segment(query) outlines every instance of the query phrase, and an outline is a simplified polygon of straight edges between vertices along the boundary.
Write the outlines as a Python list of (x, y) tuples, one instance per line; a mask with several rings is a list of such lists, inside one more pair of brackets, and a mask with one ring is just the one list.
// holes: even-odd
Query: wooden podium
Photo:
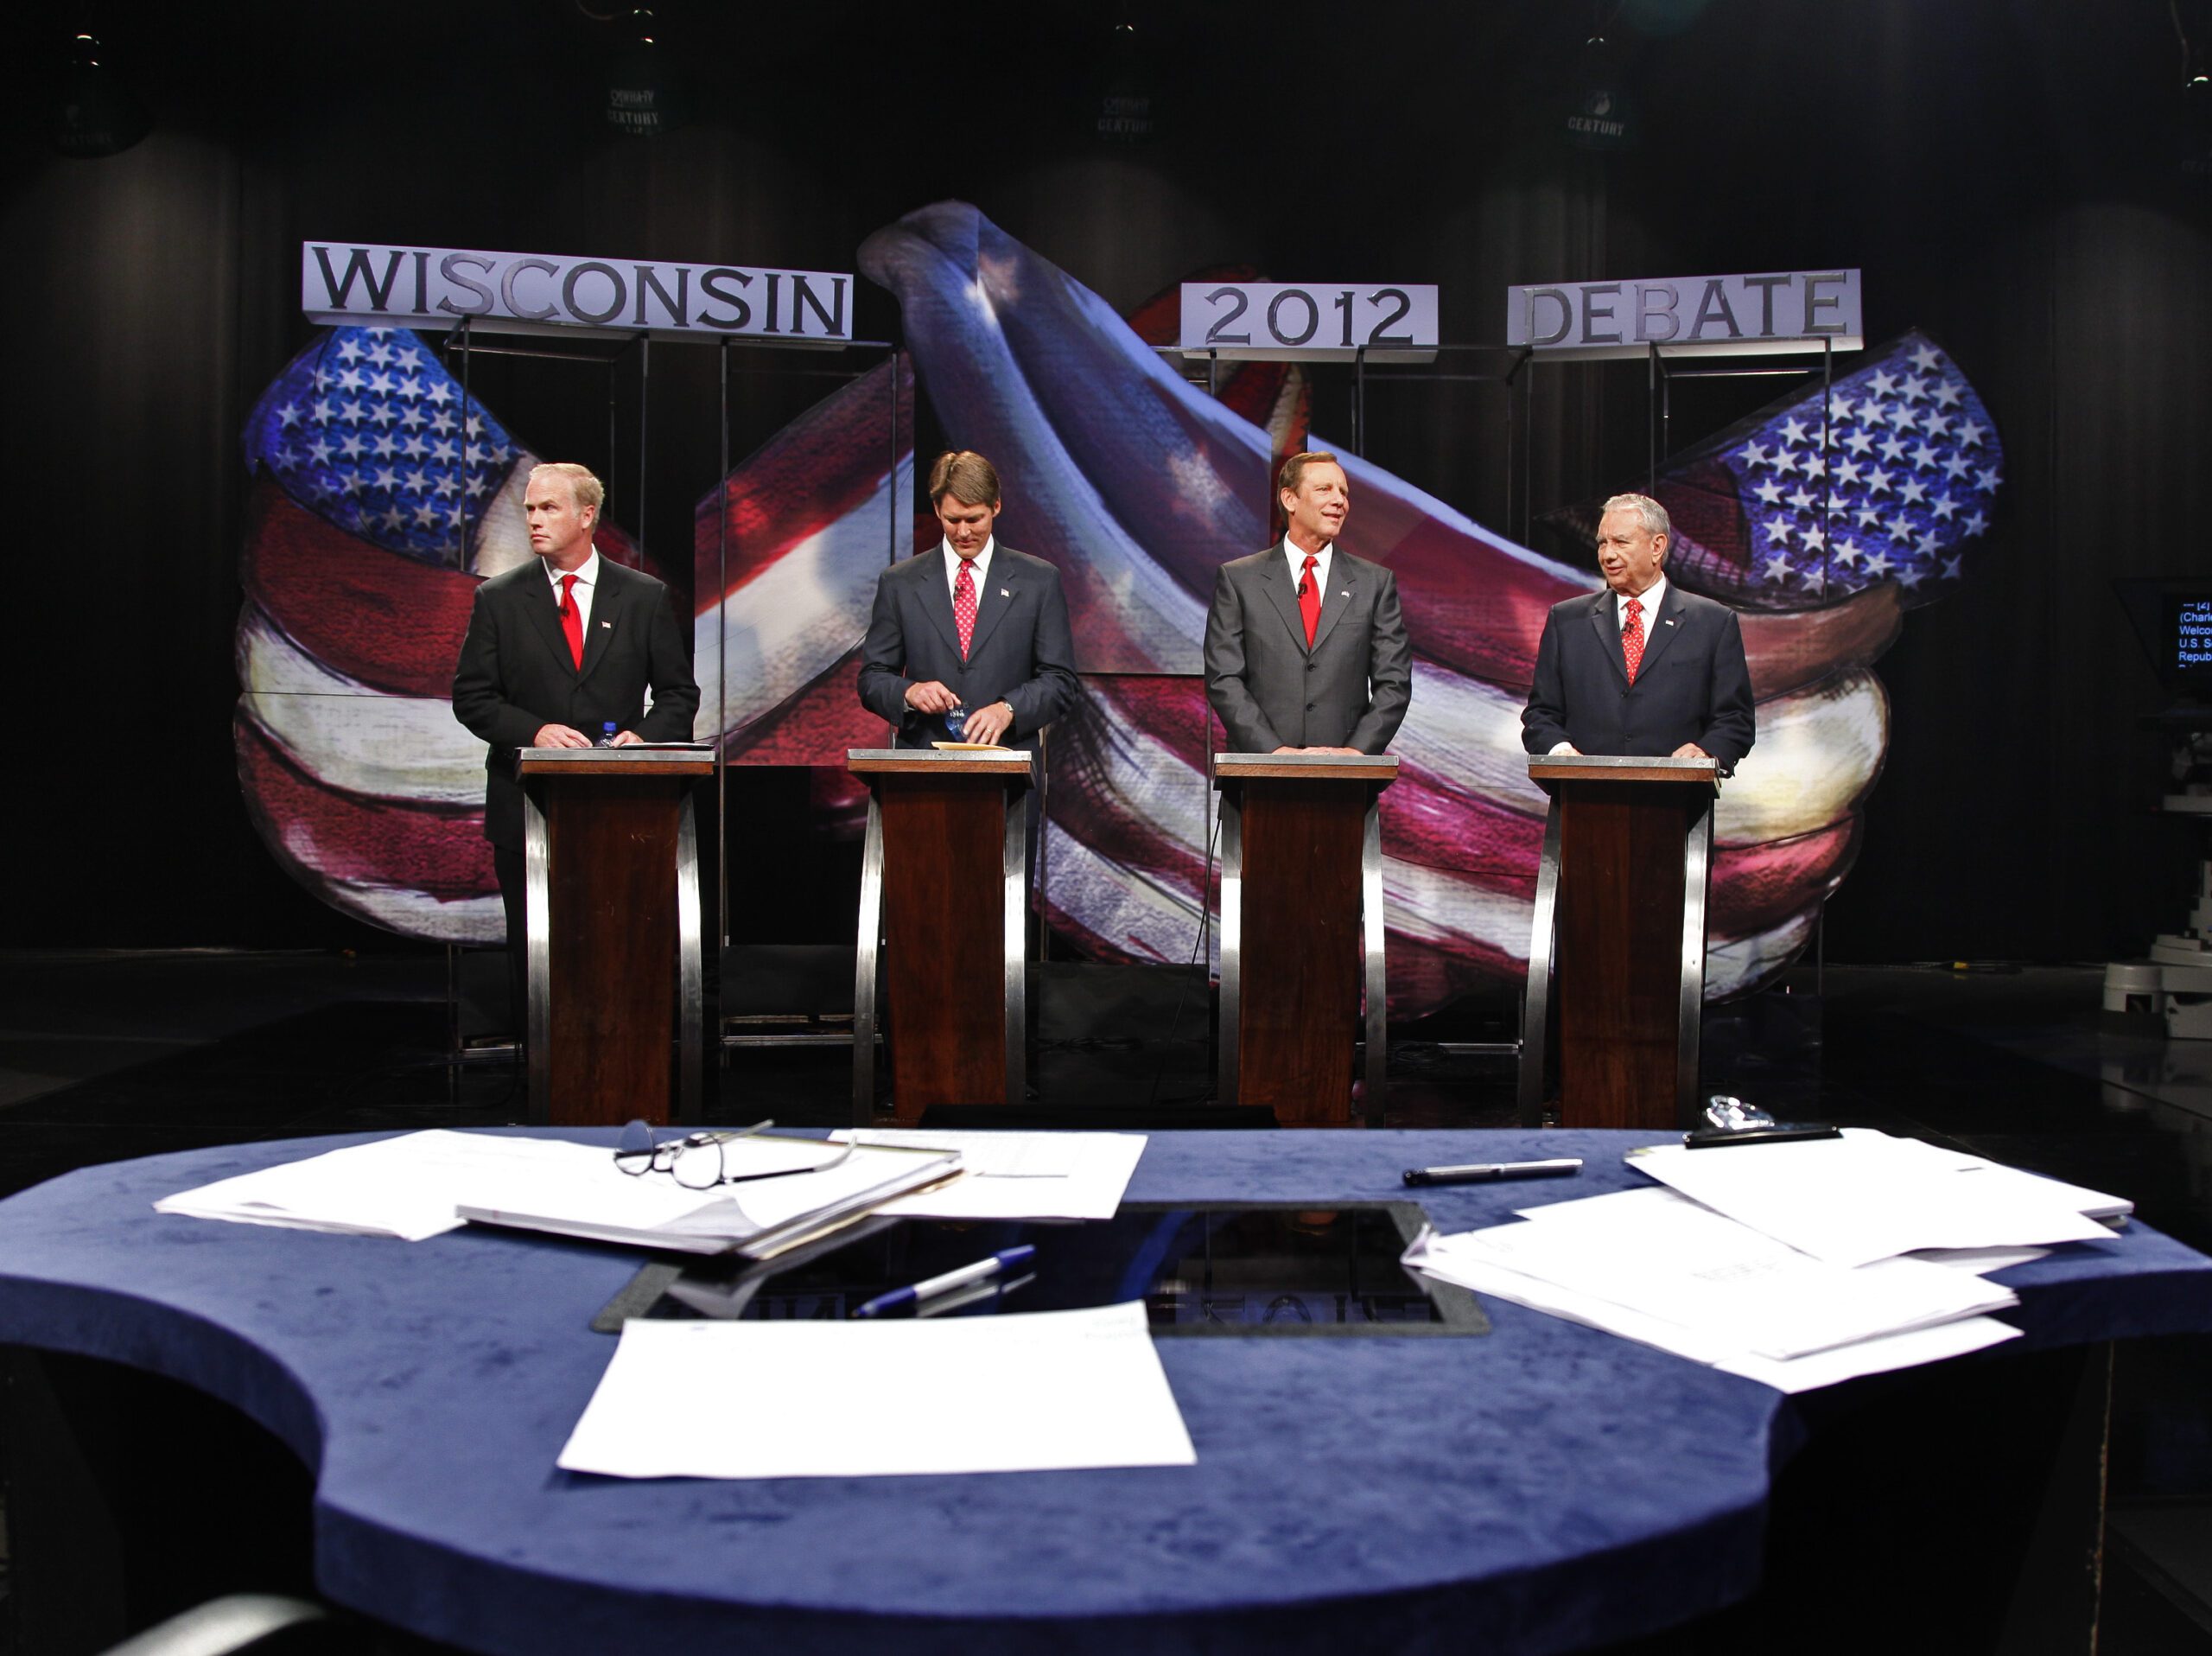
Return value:
[(1523, 1126), (1541, 1125), (1546, 1105), (1547, 1040), (1555, 1033), (1559, 1056), (1558, 1121), (1567, 1127), (1664, 1130), (1695, 1124), (1706, 948), (1706, 917), (1717, 768), (1713, 760), (1562, 755), (1532, 757), (1529, 774), (1551, 795), (1535, 891), (1519, 1078), (1519, 1110)]
[(1398, 760), (1386, 756), (1222, 754), (1212, 755), (1213, 783), (1221, 793), (1221, 968), (1218, 1095), (1221, 1103), (1268, 1106), (1283, 1127), (1349, 1125), (1363, 996), (1365, 1003), (1364, 1105), (1367, 1124), (1379, 1126), (1383, 1119), (1387, 1069), (1384, 927), (1378, 796), (1397, 774)]
[(522, 750), (526, 861), (529, 1114), (533, 1124), (619, 1124), (635, 1118), (661, 1124), (670, 1120), (671, 1048), (679, 1048), (677, 1115), (686, 1123), (701, 1119), (702, 966), (700, 886), (691, 780), (712, 774), (715, 760), (704, 749), (630, 748)]
[(865, 1127), (874, 1120), (875, 1041), (879, 1017), (885, 1022), (895, 1107), (899, 1122), (912, 1124), (931, 1105), (1020, 1105), (1026, 1094), (1027, 811), (1025, 794), (1033, 781), (1033, 755), (1016, 749), (849, 749), (848, 768), (871, 784), (858, 920), (854, 1026), (854, 1122)]

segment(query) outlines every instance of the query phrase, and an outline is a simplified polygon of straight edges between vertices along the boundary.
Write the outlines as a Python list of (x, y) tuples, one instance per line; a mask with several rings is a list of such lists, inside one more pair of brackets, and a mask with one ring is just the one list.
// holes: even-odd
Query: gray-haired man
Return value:
[(1663, 506), (1643, 494), (1622, 494), (1605, 502), (1597, 544), (1605, 591), (1561, 602), (1550, 609), (1541, 640), (1530, 695), (1523, 714), (1524, 745), (1529, 753), (1713, 758), (1727, 774), (1754, 745), (1756, 714), (1738, 616), (1720, 603), (1681, 591), (1663, 576), (1672, 529)]

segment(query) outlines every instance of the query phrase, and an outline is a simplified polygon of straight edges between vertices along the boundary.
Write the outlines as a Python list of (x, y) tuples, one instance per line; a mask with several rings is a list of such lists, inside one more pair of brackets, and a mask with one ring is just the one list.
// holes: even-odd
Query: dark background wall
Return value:
[[(263, 3), (224, 7), (30, 5), (15, 13), (16, 127), (0, 150), (0, 309), (11, 325), (0, 435), (12, 508), (3, 539), (6, 707), (20, 747), (0, 847), (14, 871), (0, 943), (151, 945), (375, 943), (289, 884), (251, 835), (230, 767), (242, 416), (308, 331), (297, 315), (297, 245), (307, 237), (847, 269), (866, 233), (918, 205), (961, 196), (1125, 309), (1207, 263), (1247, 262), (1281, 278), (1439, 282), (1447, 341), (1497, 341), (1510, 282), (1850, 264), (1865, 268), (1870, 338), (1920, 325), (1955, 355), (1996, 415), (2010, 455), (2005, 513), (1978, 584), (1919, 612), (1882, 666), (1896, 728), (1859, 866), (1830, 909), (1830, 958), (2088, 958), (2133, 951), (2178, 919), (2192, 846), (2152, 815), (2163, 748), (2134, 727), (2160, 697), (2107, 587), (2114, 576), (2210, 573), (2198, 492), (2212, 432), (2212, 187), (2167, 0), (1637, 1), (1604, 7), (1602, 52), (1584, 9), (1543, 1), (1283, 3), (756, 6), (660, 0), (652, 29), (693, 107), (687, 126), (646, 141), (610, 132), (601, 111), (625, 30), (559, 0), (312, 8)], [(1393, 385), (1370, 398), (1370, 456), (1490, 524), (1506, 523), (1505, 402), (1494, 385)], [(1535, 395), (1533, 501), (1537, 512), (1635, 481), (1646, 440), (1640, 366), (1547, 368)], [(683, 575), (690, 504), (715, 475), (710, 352), (655, 353), (652, 466), (639, 500), (633, 455), (613, 455), (614, 513)], [(153, 118), (150, 137), (110, 159), (62, 159), (42, 139), (56, 45), (89, 26)], [(582, 370), (512, 366), (479, 387), (526, 442), (603, 466), (604, 385)], [(1638, 142), (1619, 154), (1575, 151), (1562, 138), (1567, 96), (1595, 77), (1631, 99)], [(741, 375), (733, 404), (741, 454), (830, 388), (829, 380)], [(1719, 381), (1684, 390), (1674, 430), (1684, 444), (1773, 395), (1776, 383)], [(1155, 131), (1133, 142), (1096, 134), (1103, 92), (1146, 95)], [(818, 929), (825, 909), (732, 907), (762, 935)], [(1345, 379), (1317, 373), (1316, 432), (1344, 436)], [(864, 286), (860, 331), (891, 338), (896, 307)]]

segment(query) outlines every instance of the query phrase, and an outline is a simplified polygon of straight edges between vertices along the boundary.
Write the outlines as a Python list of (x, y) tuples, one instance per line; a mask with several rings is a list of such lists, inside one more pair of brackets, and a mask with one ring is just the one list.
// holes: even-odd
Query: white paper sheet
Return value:
[[(1083, 1310), (887, 1322), (632, 1322), (557, 1462), (564, 1469), (614, 1476), (735, 1479), (929, 1474), (1194, 1464), (1197, 1455), (1151, 1341), (1141, 1301)], [(884, 1406), (885, 1375), (897, 1376), (897, 1407)]]
[(608, 1150), (557, 1140), (432, 1130), (347, 1147), (199, 1187), (156, 1202), (157, 1212), (232, 1221), (420, 1240), (461, 1226), (455, 1206), (470, 1193), (496, 1201), (544, 1185), (604, 1185), (646, 1223), (660, 1223), (697, 1207), (712, 1197), (676, 1190), (661, 1181), (628, 1179), (614, 1169)]
[[(914, 1157), (862, 1150), (836, 1168), (734, 1186), (694, 1190), (664, 1172), (634, 1176), (617, 1168), (609, 1148), (560, 1140), (432, 1130), (348, 1147), (194, 1188), (156, 1202), (156, 1211), (211, 1219), (417, 1241), (457, 1227), (469, 1216), (565, 1233), (633, 1242), (642, 1232), (671, 1231), (667, 1245), (709, 1252), (830, 1205), (910, 1170)], [(758, 1137), (732, 1141), (724, 1147), (726, 1171), (759, 1173), (819, 1166), (836, 1158), (837, 1149), (817, 1139)]]
[(1891, 1259), (1855, 1271), (1824, 1264), (1741, 1224), (1661, 1190), (1560, 1205), (1570, 1211), (1445, 1238), (1434, 1251), (1455, 1258), (1475, 1258), (1685, 1328), (1725, 1350), (1786, 1361), (1833, 1347), (1977, 1315), (2018, 1303), (2011, 1290), (1973, 1275), (1908, 1259)]
[[(1526, 1220), (1591, 1224), (1625, 1239), (1631, 1239), (1637, 1215), (1674, 1205), (1697, 1206), (1679, 1193), (1662, 1186), (1646, 1187), (1516, 1210), (1516, 1216)], [(2046, 1257), (2050, 1250), (2032, 1246), (1918, 1250), (1904, 1258), (1982, 1276)]]
[(2019, 1335), (2020, 1330), (1986, 1316), (1973, 1316), (1906, 1333), (1859, 1341), (1788, 1361), (1774, 1361), (1735, 1350), (1693, 1331), (1605, 1300), (1570, 1290), (1477, 1258), (1446, 1252), (1421, 1265), (1429, 1274), (1488, 1296), (1564, 1318), (1795, 1394), (1869, 1374), (1913, 1366), (1982, 1349)]
[[(957, 1220), (1020, 1219), (1103, 1220), (1114, 1216), (1147, 1143), (1144, 1135), (1096, 1132), (921, 1131), (912, 1130), (861, 1130), (862, 1143), (956, 1150), (962, 1155), (964, 1176), (939, 1189), (898, 1200), (881, 1211), (897, 1216)], [(841, 1141), (854, 1136), (850, 1130), (832, 1136)]]
[[(861, 1146), (840, 1162), (841, 1147), (817, 1140), (746, 1138), (725, 1145), (724, 1172), (733, 1175), (772, 1172), (793, 1166), (819, 1170), (697, 1191), (690, 1208), (668, 1220), (641, 1225), (630, 1216), (643, 1207), (602, 1181), (588, 1185), (579, 1181), (520, 1189), (501, 1202), (465, 1199), (459, 1208), (464, 1217), (483, 1222), (626, 1243), (644, 1242), (699, 1252), (715, 1252), (734, 1243), (751, 1248), (757, 1239), (818, 1215), (827, 1219), (880, 1207), (886, 1197), (936, 1180), (957, 1169), (958, 1155)], [(627, 1185), (658, 1183), (669, 1175), (632, 1176), (614, 1175)]]
[(1674, 1144), (1631, 1152), (1628, 1163), (1695, 1201), (1820, 1259), (1847, 1268), (1921, 1250), (2037, 1245), (2108, 1237), (2110, 1230), (2081, 1211), (2085, 1203), (2105, 1211), (2126, 1212), (2126, 1201), (1996, 1166), (1993, 1162), (1866, 1130), (1849, 1130), (1839, 1139), (1694, 1150)]

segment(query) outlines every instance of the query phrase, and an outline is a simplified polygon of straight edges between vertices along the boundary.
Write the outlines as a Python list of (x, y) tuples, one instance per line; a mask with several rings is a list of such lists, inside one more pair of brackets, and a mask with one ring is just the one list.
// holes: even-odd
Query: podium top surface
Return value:
[(607, 775), (655, 778), (709, 775), (715, 771), (714, 751), (706, 748), (662, 748), (637, 745), (615, 748), (528, 748), (518, 750), (519, 769), (524, 775), (553, 776)]
[(1702, 783), (1717, 786), (1718, 763), (1711, 758), (1660, 756), (1549, 755), (1531, 756), (1529, 761), (1530, 779), (1539, 783), (1572, 781)]
[(982, 749), (936, 750), (913, 748), (848, 749), (848, 771), (861, 775), (885, 774), (986, 774), (1000, 777), (1029, 778), (1033, 767), (1034, 754), (1023, 749)]
[(1401, 762), (1395, 755), (1351, 755), (1300, 752), (1281, 754), (1217, 753), (1212, 757), (1216, 781), (1262, 779), (1291, 779), (1308, 780), (1349, 780), (1380, 785), (1395, 780)]

